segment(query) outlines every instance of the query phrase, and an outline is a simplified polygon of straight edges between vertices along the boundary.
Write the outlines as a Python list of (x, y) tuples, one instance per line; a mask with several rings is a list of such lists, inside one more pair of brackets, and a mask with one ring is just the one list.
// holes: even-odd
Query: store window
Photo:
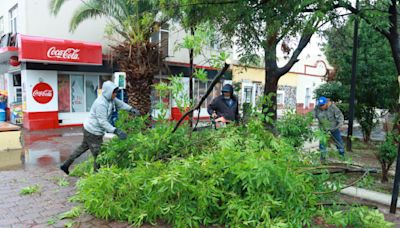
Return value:
[(16, 34), (17, 32), (17, 21), (18, 7), (16, 4), (14, 7), (10, 9), (9, 13), (10, 23), (10, 31), (12, 34)]
[(94, 102), (100, 93), (100, 89), (103, 82), (111, 80), (111, 75), (104, 75), (100, 76), (96, 75), (64, 74), (58, 74), (58, 104), (59, 112), (89, 112)]
[[(200, 100), (202, 96), (204, 96), (208, 88), (211, 84), (211, 81), (206, 82), (202, 82), (196, 79), (194, 81), (193, 97), (195, 101), (196, 105)], [(214, 98), (218, 97), (221, 93), (221, 83), (217, 83), (213, 90), (209, 95), (205, 101), (202, 105), (201, 108), (207, 108)]]
[(74, 112), (85, 112), (84, 97), (84, 76), (82, 75), (71, 75), (71, 111)]
[(21, 74), (14, 74), (13, 77), (13, 83), (14, 93), (14, 97), (13, 101), (18, 103), (22, 102), (22, 96), (21, 79)]
[(86, 99), (86, 112), (89, 112), (91, 108), (92, 104), (93, 104), (97, 97), (98, 90), (99, 78), (98, 76), (90, 75), (92, 76), (87, 76), (85, 81)]
[(101, 75), (100, 78), (99, 88), (102, 89), (102, 86), (104, 82), (108, 81), (112, 81), (112, 76), (110, 75)]
[(59, 76), (58, 74), (58, 106), (59, 112), (70, 112), (70, 79), (69, 75), (64, 74), (60, 74)]

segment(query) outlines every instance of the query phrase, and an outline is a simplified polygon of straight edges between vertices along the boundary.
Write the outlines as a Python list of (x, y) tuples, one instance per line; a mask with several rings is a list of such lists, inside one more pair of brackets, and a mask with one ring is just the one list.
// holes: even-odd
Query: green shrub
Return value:
[(297, 114), (293, 112), (286, 112), (282, 119), (277, 122), (276, 126), (280, 134), (284, 139), (286, 141), (291, 145), (295, 147), (301, 147), (304, 143), (306, 141), (311, 139), (313, 134), (311, 128), (311, 124), (313, 120), (312, 114), (303, 115)]
[(389, 171), (397, 156), (397, 145), (395, 141), (395, 136), (392, 134), (388, 134), (384, 142), (380, 145), (379, 149), (375, 153), (376, 158), (377, 158), (381, 165), (382, 171), (382, 178), (381, 180), (384, 184), (384, 182), (388, 182), (388, 171)]
[(376, 227), (383, 228), (388, 228), (393, 227), (394, 223), (386, 222), (382, 213), (377, 210), (372, 210), (366, 207), (356, 207), (343, 211), (334, 211), (336, 212), (329, 211), (326, 216), (326, 222), (329, 224), (335, 225), (338, 227), (346, 227), (348, 226), (353, 227), (376, 228)]
[(327, 185), (329, 174), (313, 175), (302, 170), (309, 168), (309, 164), (284, 137), (277, 138), (265, 129), (261, 118), (253, 118), (245, 126), (231, 126), (217, 131), (209, 129), (189, 134), (188, 127), (182, 126), (175, 134), (171, 133), (172, 124), (166, 123), (157, 124), (152, 128), (130, 131), (128, 140), (111, 140), (102, 149), (101, 159), (103, 164), (98, 173), (88, 173), (77, 184), (78, 193), (74, 198), (82, 203), (85, 210), (97, 217), (108, 219), (128, 221), (136, 226), (146, 223), (153, 224), (160, 220), (164, 221), (176, 227), (194, 227), (216, 225), (231, 227), (312, 227), (313, 219), (321, 210), (317, 203), (333, 198), (330, 194), (320, 195), (315, 192), (330, 192), (335, 184)]

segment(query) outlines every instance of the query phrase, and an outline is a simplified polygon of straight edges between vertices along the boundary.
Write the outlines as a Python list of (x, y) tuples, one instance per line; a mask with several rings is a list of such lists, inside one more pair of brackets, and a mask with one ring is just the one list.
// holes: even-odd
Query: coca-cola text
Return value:
[(34, 90), (32, 95), (34, 96), (32, 97), (52, 97), (53, 95), (53, 91), (51, 90), (43, 90), (45, 91)]
[(55, 48), (57, 47), (52, 47), (48, 49), (47, 53), (47, 57), (49, 58), (68, 59), (75, 60), (79, 60), (79, 55), (80, 49), (70, 48), (64, 49), (66, 50), (60, 49)]

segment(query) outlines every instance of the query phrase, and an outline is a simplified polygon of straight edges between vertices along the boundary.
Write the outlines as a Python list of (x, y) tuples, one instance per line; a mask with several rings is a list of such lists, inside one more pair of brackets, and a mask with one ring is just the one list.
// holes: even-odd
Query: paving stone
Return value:
[(16, 224), (21, 223), (19, 222), (21, 221), (16, 218), (8, 218), (0, 220), (0, 226), (13, 226), (11, 225)]
[(89, 214), (83, 214), (85, 215), (81, 215), (78, 219), (79, 222), (84, 223), (88, 222), (94, 219), (95, 219), (95, 217)]
[(38, 213), (29, 213), (24, 215), (20, 217), (17, 218), (21, 221), (30, 220), (32, 220), (36, 219), (43, 216)]

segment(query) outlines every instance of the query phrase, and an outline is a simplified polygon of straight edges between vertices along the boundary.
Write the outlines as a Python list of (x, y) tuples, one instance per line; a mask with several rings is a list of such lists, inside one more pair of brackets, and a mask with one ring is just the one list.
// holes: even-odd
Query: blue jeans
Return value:
[[(330, 132), (331, 136), (337, 148), (340, 155), (343, 156), (344, 156), (345, 151), (344, 148), (344, 144), (342, 139), (341, 134), (339, 129), (336, 130)], [(321, 155), (322, 157), (326, 157), (327, 151), (326, 146), (320, 143), (319, 146), (320, 152), (321, 150)]]

